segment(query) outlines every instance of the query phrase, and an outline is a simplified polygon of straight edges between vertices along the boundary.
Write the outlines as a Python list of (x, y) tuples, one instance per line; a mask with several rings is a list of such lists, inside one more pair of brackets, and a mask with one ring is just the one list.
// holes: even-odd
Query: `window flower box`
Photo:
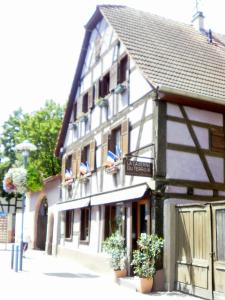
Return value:
[(80, 121), (81, 122), (87, 123), (86, 122), (88, 121), (88, 117), (87, 114), (83, 114), (82, 116), (81, 114)]
[(108, 99), (106, 98), (100, 98), (96, 99), (96, 105), (100, 107), (107, 107), (108, 105)]
[(121, 84), (121, 83), (117, 85), (114, 91), (116, 94), (120, 94), (124, 93), (127, 88), (126, 84)]
[(78, 127), (78, 123), (77, 122), (73, 122), (72, 125), (72, 127), (75, 131)]
[(116, 165), (112, 165), (114, 166), (108, 167), (105, 168), (105, 172), (108, 174), (115, 174), (119, 171), (119, 167)]
[(86, 174), (79, 177), (78, 179), (79, 183), (81, 183), (86, 184), (89, 180), (90, 175), (91, 177), (91, 173), (90, 172)]
[(65, 177), (65, 179), (62, 183), (62, 187), (68, 187), (70, 184), (72, 186), (73, 182), (74, 184), (74, 179), (71, 175), (71, 177)]
[(73, 178), (65, 180), (64, 184), (65, 186), (72, 185), (73, 181)]

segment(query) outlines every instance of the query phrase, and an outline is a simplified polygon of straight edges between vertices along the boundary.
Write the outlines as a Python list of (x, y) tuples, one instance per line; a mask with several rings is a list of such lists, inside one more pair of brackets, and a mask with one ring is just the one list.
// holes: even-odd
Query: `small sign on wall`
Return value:
[(127, 159), (124, 159), (125, 169), (125, 175), (137, 176), (148, 177), (153, 177), (153, 163), (144, 162), (140, 161), (133, 161), (129, 159), (125, 158)]

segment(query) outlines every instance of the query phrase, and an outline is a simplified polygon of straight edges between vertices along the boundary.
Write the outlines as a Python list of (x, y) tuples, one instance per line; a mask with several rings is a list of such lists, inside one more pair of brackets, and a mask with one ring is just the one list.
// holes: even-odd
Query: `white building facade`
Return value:
[[(225, 83), (221, 76), (225, 71), (224, 48), (210, 44), (205, 36), (195, 30), (192, 26), (182, 24), (120, 6), (99, 6), (87, 25), (83, 45), (70, 96), (56, 147), (55, 154), (62, 157), (62, 189), (61, 198), (56, 210), (61, 223), (57, 253), (72, 255), (87, 264), (94, 266), (97, 270), (106, 271), (105, 256), (102, 250), (102, 242), (118, 228), (125, 238), (129, 259), (136, 246), (136, 241), (142, 232), (157, 234), (166, 238), (166, 248), (170, 243), (170, 238), (166, 227), (170, 222), (164, 224), (166, 210), (163, 214), (164, 203), (174, 206), (181, 203), (203, 203), (210, 201), (223, 200), (225, 191), (224, 130), (224, 110)], [(136, 174), (128, 175), (125, 169), (127, 159), (142, 168)], [(148, 175), (143, 173), (145, 162), (148, 167)], [(216, 63), (220, 66), (219, 70), (215, 68)], [(211, 62), (206, 58), (211, 56)]]

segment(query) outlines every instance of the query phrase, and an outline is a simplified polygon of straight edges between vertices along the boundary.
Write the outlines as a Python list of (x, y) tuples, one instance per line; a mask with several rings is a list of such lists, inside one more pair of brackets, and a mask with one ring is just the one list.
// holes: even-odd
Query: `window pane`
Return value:
[(69, 155), (66, 160), (66, 170), (71, 171), (72, 163), (72, 155)]
[(96, 153), (96, 168), (102, 167), (101, 166), (101, 150), (102, 150), (100, 146), (98, 148), (97, 146)]
[(87, 93), (83, 96), (82, 109), (83, 114), (84, 113), (88, 112), (88, 93)]
[(82, 162), (86, 164), (87, 161), (89, 165), (90, 163), (90, 147), (89, 145), (85, 147), (84, 148), (82, 152), (82, 159), (81, 157)]
[(89, 221), (90, 209), (88, 208), (85, 208), (81, 209), (81, 227), (80, 236), (80, 240), (87, 241), (89, 237)]
[(73, 210), (68, 210), (64, 213), (66, 213), (65, 220), (65, 238), (71, 238), (72, 236), (72, 230), (73, 214)]
[(113, 140), (112, 151), (118, 156), (120, 156), (121, 150), (121, 128), (117, 128), (119, 129), (115, 129), (113, 132)]

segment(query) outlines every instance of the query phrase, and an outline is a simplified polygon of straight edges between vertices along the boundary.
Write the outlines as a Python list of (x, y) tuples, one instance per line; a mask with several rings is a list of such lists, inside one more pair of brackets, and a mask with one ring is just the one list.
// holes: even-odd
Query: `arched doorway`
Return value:
[(37, 219), (37, 235), (36, 244), (36, 248), (40, 250), (45, 250), (46, 238), (47, 229), (48, 215), (48, 204), (47, 199), (48, 198), (44, 197), (41, 202), (40, 206), (39, 207)]

